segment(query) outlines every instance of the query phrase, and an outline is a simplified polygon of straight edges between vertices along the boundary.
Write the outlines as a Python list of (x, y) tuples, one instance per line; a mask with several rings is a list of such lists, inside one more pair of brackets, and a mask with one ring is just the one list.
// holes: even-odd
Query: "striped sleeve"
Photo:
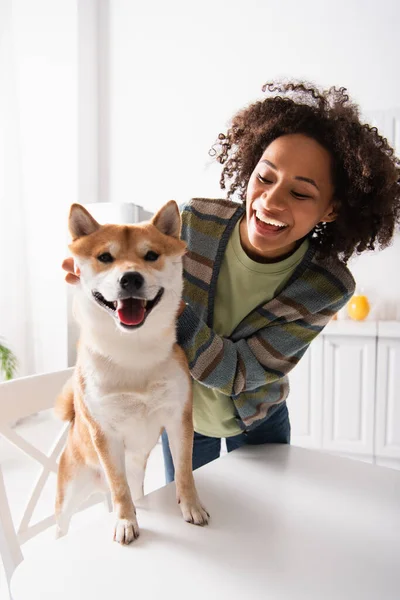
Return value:
[(312, 340), (318, 335), (336, 312), (345, 305), (353, 293), (353, 288), (319, 305), (317, 312), (313, 312), (297, 302), (281, 294), (268, 305), (272, 313), (257, 315), (267, 324), (255, 333), (237, 341), (218, 336), (188, 305), (178, 320), (178, 342), (186, 352), (192, 377), (206, 386), (215, 389), (228, 396), (235, 396), (243, 392), (255, 390), (260, 387), (280, 380), (296, 365), (307, 349)]

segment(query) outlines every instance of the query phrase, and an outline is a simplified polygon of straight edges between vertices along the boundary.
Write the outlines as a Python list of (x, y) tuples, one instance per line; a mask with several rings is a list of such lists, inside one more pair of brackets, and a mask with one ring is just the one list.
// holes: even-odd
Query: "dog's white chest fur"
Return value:
[[(84, 400), (93, 417), (103, 430), (109, 434), (123, 439), (126, 450), (137, 452), (146, 453), (152, 449), (169, 418), (177, 418), (183, 410), (188, 398), (188, 379), (182, 367), (174, 358), (170, 357), (162, 365), (158, 364), (154, 371), (148, 367), (139, 371), (133, 367), (129, 369), (109, 365), (106, 371), (93, 361), (92, 367), (94, 371), (89, 377)], [(152, 364), (150, 355), (146, 364)]]

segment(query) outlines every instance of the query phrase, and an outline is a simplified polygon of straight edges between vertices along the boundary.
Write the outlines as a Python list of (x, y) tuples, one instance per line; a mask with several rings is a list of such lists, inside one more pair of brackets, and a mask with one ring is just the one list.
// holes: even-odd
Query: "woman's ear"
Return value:
[(332, 202), (321, 220), (321, 222), (332, 222), (336, 220), (338, 214), (337, 205), (336, 203)]

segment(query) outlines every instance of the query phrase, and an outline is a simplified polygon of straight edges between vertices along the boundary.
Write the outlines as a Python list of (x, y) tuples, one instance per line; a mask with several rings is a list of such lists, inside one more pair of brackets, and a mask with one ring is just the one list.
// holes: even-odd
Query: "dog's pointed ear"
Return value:
[(152, 224), (161, 232), (166, 235), (178, 238), (180, 237), (181, 223), (181, 219), (177, 203), (173, 200), (171, 200), (162, 207), (151, 220)]
[(71, 207), (69, 217), (69, 230), (73, 240), (74, 241), (79, 238), (93, 233), (99, 229), (100, 225), (84, 207), (79, 204), (73, 204)]

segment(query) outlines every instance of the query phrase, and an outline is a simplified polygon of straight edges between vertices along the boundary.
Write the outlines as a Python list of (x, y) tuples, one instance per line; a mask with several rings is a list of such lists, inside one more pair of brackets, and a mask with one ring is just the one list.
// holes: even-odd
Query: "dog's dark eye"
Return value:
[(112, 255), (108, 252), (107, 252), (100, 254), (97, 258), (100, 262), (105, 263), (110, 263), (114, 261), (114, 259)]
[(159, 254), (153, 251), (148, 251), (144, 258), (147, 261), (155, 261), (159, 258)]

